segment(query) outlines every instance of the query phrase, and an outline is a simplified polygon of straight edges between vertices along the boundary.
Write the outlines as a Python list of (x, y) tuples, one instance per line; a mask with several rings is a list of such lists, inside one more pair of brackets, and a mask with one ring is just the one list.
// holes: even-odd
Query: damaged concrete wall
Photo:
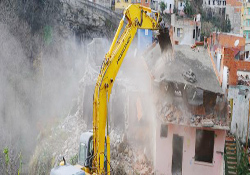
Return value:
[(245, 142), (246, 140), (247, 130), (248, 130), (249, 133), (249, 128), (247, 129), (248, 115), (249, 111), (249, 99), (250, 97), (248, 93), (250, 89), (250, 87), (244, 86), (234, 86), (236, 87), (230, 86), (228, 90), (228, 100), (233, 99), (233, 105), (231, 127), (231, 132), (239, 137), (242, 142)]
[(182, 156), (183, 154), (182, 163), (182, 175), (202, 175), (200, 174), (207, 175), (223, 175), (223, 157), (222, 153), (224, 152), (224, 142), (226, 134), (226, 130), (215, 130), (214, 140), (213, 163), (199, 162), (195, 161), (194, 157), (195, 157), (196, 130), (197, 129), (206, 129), (204, 128), (199, 128), (169, 124), (168, 125), (168, 131), (167, 137), (160, 137), (161, 127), (161, 122), (157, 121), (156, 142), (156, 175), (163, 175), (172, 174), (171, 170), (172, 168), (172, 163), (173, 147), (178, 146), (173, 144), (173, 133), (183, 137), (183, 145)]

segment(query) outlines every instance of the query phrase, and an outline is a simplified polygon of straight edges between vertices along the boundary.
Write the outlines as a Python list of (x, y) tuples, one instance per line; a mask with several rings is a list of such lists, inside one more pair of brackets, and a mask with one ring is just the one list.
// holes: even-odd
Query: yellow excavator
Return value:
[[(67, 164), (65, 160), (57, 167), (52, 169), (50, 175), (72, 175), (97, 174), (95, 175), (106, 174), (111, 175), (110, 162), (110, 140), (108, 128), (108, 110), (107, 105), (109, 101), (112, 88), (117, 74), (120, 68), (127, 51), (138, 29), (143, 29), (160, 30), (160, 33), (165, 30), (160, 29), (160, 16), (158, 12), (154, 11), (147, 7), (142, 6), (138, 4), (131, 4), (124, 10), (124, 14), (121, 20), (112, 43), (110, 48), (104, 59), (96, 84), (93, 99), (93, 130), (83, 133), (80, 138), (80, 145), (78, 159), (78, 164), (74, 166)], [(169, 48), (171, 44), (169, 33), (165, 31), (163, 39), (166, 40), (167, 45), (162, 47)], [(127, 19), (127, 24), (121, 33), (123, 27), (125, 18)], [(160, 45), (162, 42), (159, 38)]]

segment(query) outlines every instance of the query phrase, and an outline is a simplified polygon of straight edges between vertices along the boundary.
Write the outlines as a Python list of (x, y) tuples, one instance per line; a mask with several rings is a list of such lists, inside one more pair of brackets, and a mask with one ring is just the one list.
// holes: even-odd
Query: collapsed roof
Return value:
[(156, 106), (158, 113), (159, 119), (164, 123), (183, 125), (194, 127), (208, 127), (212, 129), (216, 129), (229, 130), (227, 102), (226, 98), (222, 95), (223, 93), (212, 66), (212, 64), (207, 51), (204, 47), (191, 48), (190, 46), (182, 45), (175, 45), (173, 55), (169, 52), (166, 54), (162, 53), (158, 44), (155, 47), (151, 49), (143, 56), (146, 62), (147, 66), (156, 85), (154, 89), (154, 93), (156, 98)]
[[(190, 85), (196, 88), (198, 88), (216, 93), (223, 94), (223, 92), (221, 88), (218, 80), (213, 69), (212, 64), (207, 51), (204, 47), (197, 47), (193, 49), (189, 46), (185, 45), (175, 45), (174, 48), (174, 59), (170, 58), (173, 56), (169, 54), (167, 56), (163, 57), (161, 53), (160, 46), (157, 44), (154, 48), (150, 50), (143, 56), (145, 60), (149, 70), (155, 81), (159, 82), (164, 81), (171, 82), (182, 83), (186, 85)], [(189, 81), (183, 74), (191, 74), (193, 73), (195, 77), (195, 81)]]

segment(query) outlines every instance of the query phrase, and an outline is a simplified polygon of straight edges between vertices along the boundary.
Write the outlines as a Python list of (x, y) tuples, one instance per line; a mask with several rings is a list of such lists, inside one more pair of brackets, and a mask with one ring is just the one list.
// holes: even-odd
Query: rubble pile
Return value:
[(63, 156), (67, 163), (72, 163), (72, 159), (77, 158), (77, 155), (79, 147), (79, 139), (82, 132), (86, 130), (86, 125), (84, 119), (80, 116), (78, 112), (74, 115), (70, 115), (67, 117), (55, 127), (50, 129), (45, 132), (47, 133), (40, 134), (38, 141), (39, 143), (31, 159), (30, 164), (30, 171), (29, 169), (30, 174), (49, 174), (50, 170), (59, 163), (62, 159)]
[[(189, 115), (191, 114), (189, 113), (188, 113), (182, 110), (178, 107), (173, 105), (174, 104), (165, 104), (162, 106), (158, 108), (162, 108), (161, 109), (157, 111), (160, 111), (159, 117), (160, 115), (163, 120), (163, 121), (168, 122), (175, 122), (179, 124), (184, 122), (184, 123), (188, 122), (189, 118), (190, 119)], [(184, 114), (186, 115), (183, 115)], [(185, 116), (187, 117), (184, 117)]]
[(117, 132), (113, 130), (110, 134), (111, 140), (111, 172), (113, 169), (113, 173), (119, 175), (127, 174), (130, 175), (137, 174), (144, 175), (148, 175), (153, 174), (153, 165), (152, 161), (147, 158), (145, 149), (143, 149), (143, 145), (138, 145), (134, 143), (130, 143), (128, 139), (127, 138), (126, 134), (122, 134), (121, 132)]
[[(59, 125), (58, 129), (68, 133), (66, 134), (71, 136), (69, 137), (65, 140), (61, 150), (60, 150), (59, 154), (55, 152), (54, 151), (53, 156), (58, 156), (58, 158), (59, 160), (61, 156), (65, 156), (66, 160), (69, 160), (78, 153), (79, 147), (79, 138), (83, 131), (87, 131), (86, 130), (87, 127), (83, 118), (76, 114), (75, 116), (69, 116)], [(53, 130), (57, 130), (57, 128), (53, 129), (52, 130), (53, 133)]]

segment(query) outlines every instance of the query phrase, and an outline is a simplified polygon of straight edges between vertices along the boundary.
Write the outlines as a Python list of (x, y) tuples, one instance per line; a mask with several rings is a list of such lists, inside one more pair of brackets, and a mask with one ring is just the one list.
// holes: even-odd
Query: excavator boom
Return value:
[[(117, 74), (120, 68), (127, 51), (131, 43), (135, 36), (137, 29), (150, 29), (155, 30), (159, 29), (159, 12), (152, 13), (151, 9), (137, 4), (133, 4), (124, 9), (124, 15), (120, 23), (110, 48), (102, 64), (100, 73), (97, 80), (94, 93), (93, 110), (93, 144), (94, 152), (93, 167), (94, 167), (93, 171), (98, 174), (107, 174), (104, 172), (110, 173), (110, 141), (107, 124), (108, 117), (107, 104), (109, 100), (112, 88)], [(125, 18), (126, 18), (128, 22), (123, 32), (121, 33)], [(105, 154), (105, 133), (107, 133), (106, 138), (107, 154)], [(106, 155), (107, 166), (107, 170), (105, 169), (104, 164), (104, 159)], [(107, 128), (107, 132), (106, 132), (105, 128)]]

